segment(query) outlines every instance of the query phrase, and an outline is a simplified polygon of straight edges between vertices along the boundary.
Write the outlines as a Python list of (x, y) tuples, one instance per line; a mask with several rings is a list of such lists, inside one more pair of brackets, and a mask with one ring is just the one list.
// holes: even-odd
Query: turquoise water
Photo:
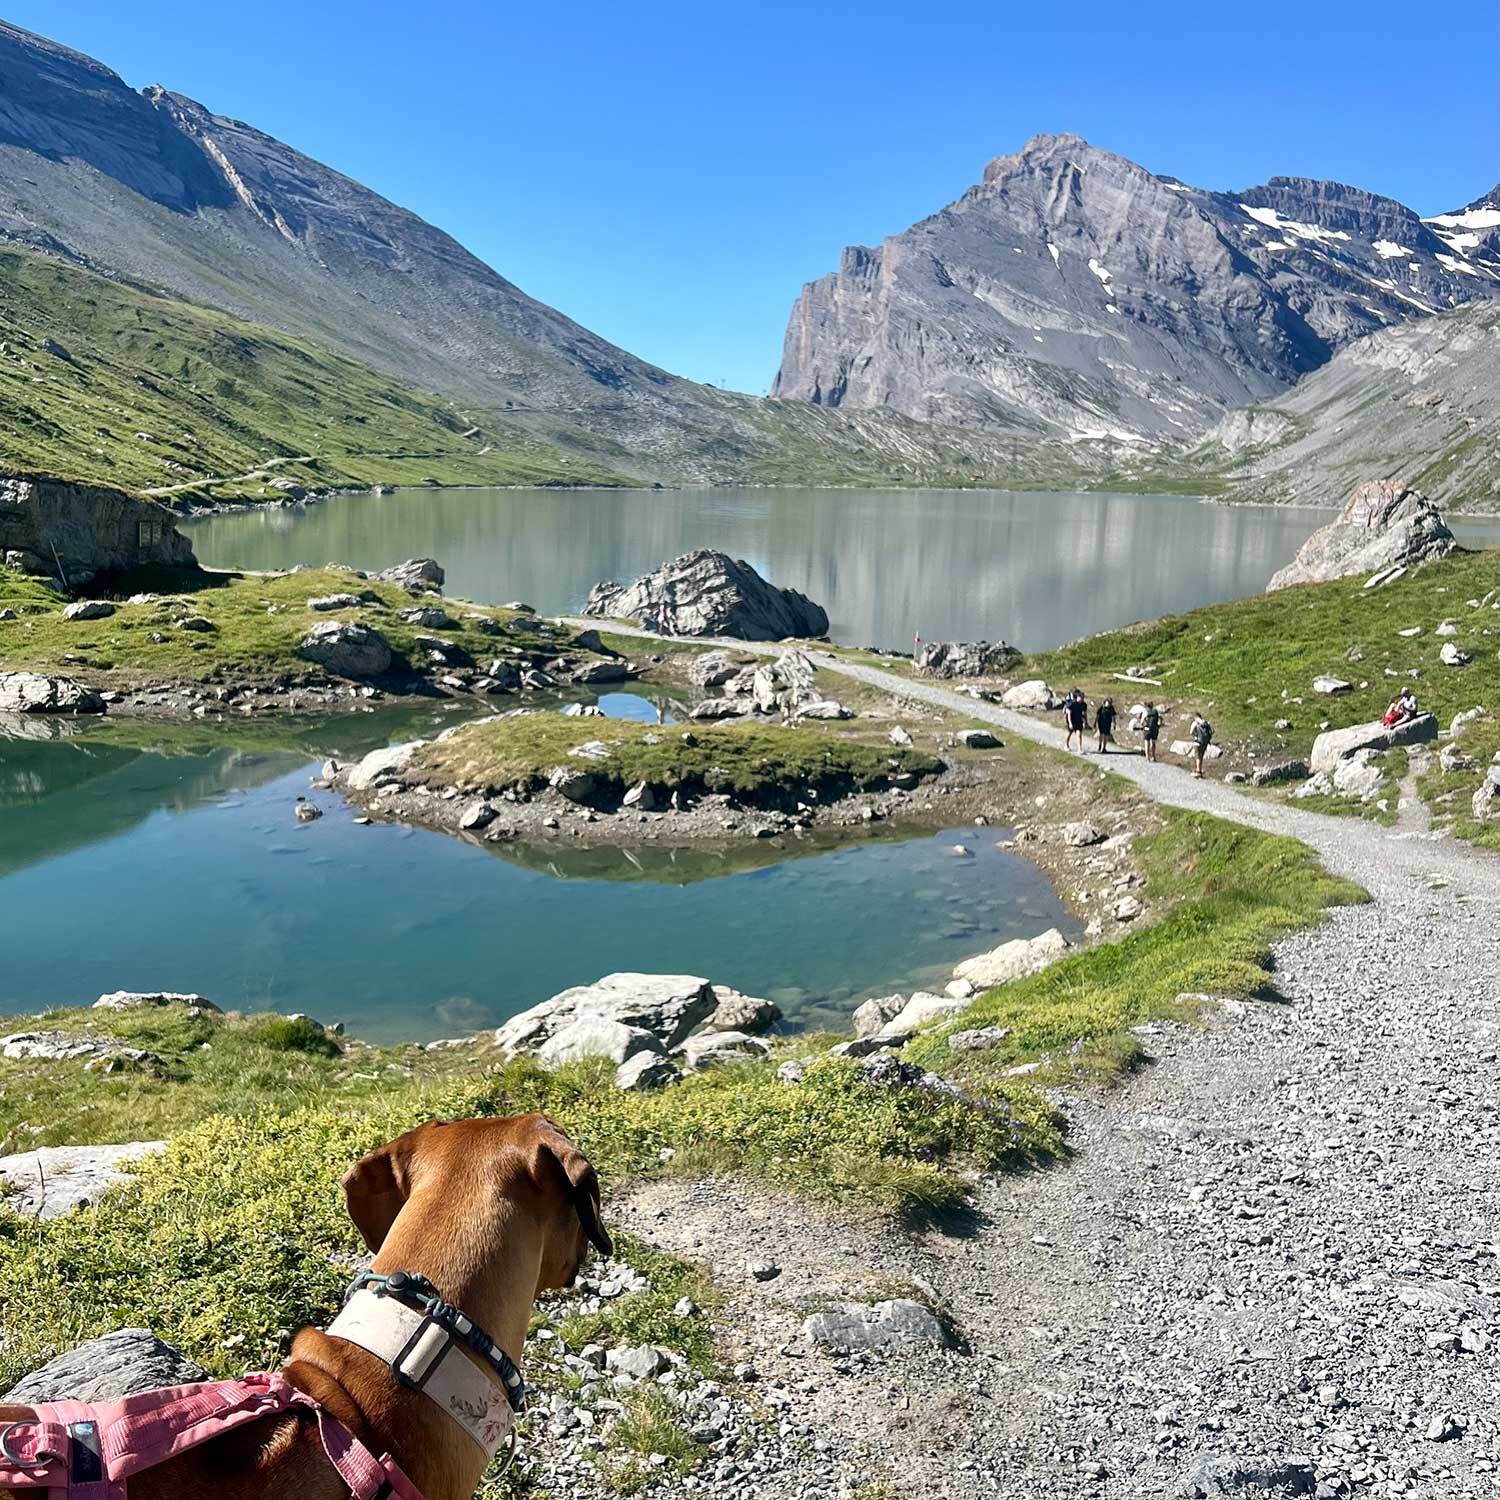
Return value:
[[(0, 1014), (85, 1002), (115, 988), (195, 990), (224, 1007), (306, 1011), (375, 1040), (428, 1039), (487, 1027), (565, 987), (617, 970), (690, 972), (777, 1000), (798, 1024), (843, 1026), (859, 999), (944, 980), (957, 960), (1011, 937), (1070, 923), (1046, 879), (1030, 864), (995, 847), (1004, 830), (970, 828), (905, 839), (874, 837), (831, 851), (811, 841), (725, 853), (477, 847), (443, 835), (392, 825), (358, 825), (338, 795), (308, 789), (325, 754), (351, 754), (449, 722), (431, 710), (264, 732), (286, 738), (227, 741), (241, 726), (183, 730), (135, 725), (27, 727), (50, 737), (0, 740), (0, 904), (8, 940), (0, 978)], [(629, 694), (607, 695), (609, 711), (655, 718), (653, 705)], [(326, 815), (310, 825), (293, 821), (296, 797), (310, 795)], [(973, 851), (966, 859), (949, 851), (960, 840)]]

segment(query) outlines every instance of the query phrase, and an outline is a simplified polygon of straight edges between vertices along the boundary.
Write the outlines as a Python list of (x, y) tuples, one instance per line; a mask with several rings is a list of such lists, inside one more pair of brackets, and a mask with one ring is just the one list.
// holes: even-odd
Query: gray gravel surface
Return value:
[[(1500, 1494), (1500, 1422), (1494, 1340), (1500, 1336), (1500, 934), (1500, 863), (1458, 844), (1305, 811), (1123, 754), (1108, 763), (1162, 801), (1302, 839), (1375, 898), (1276, 945), (1274, 977), (1286, 1003), (1228, 1004), (1200, 1029), (1161, 1024), (1142, 1029), (1153, 1063), (1111, 1094), (1067, 1098), (1075, 1157), (1065, 1168), (980, 1184), (974, 1223), (961, 1232), (913, 1237), (827, 1222), (783, 1204), (757, 1217), (726, 1187), (678, 1189), (678, 1202), (652, 1201), (640, 1227), (721, 1269), (726, 1279), (753, 1253), (819, 1269), (734, 1294), (746, 1350), (793, 1392), (792, 1419), (828, 1436), (842, 1488), (887, 1482), (899, 1493), (1002, 1497), (1351, 1494), (1462, 1497)], [(967, 1341), (967, 1350), (849, 1359), (795, 1346), (793, 1295), (863, 1296), (875, 1273), (924, 1281)], [(825, 658), (818, 665), (955, 710), (1045, 744), (1061, 743), (1052, 726), (925, 682)], [(853, 1253), (829, 1253), (842, 1235)]]

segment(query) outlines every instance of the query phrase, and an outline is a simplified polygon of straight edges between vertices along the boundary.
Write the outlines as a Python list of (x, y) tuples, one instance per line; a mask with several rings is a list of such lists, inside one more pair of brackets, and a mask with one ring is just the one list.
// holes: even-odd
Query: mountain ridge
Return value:
[(920, 420), (1077, 438), (1098, 434), (1137, 442), (1188, 441), (1229, 408), (1275, 396), (1359, 336), (1476, 297), (1500, 297), (1500, 259), (1483, 250), (1464, 259), (1415, 212), (1391, 199), (1343, 184), (1283, 176), (1236, 194), (1195, 188), (1068, 134), (1033, 137), (1019, 152), (987, 162), (980, 181), (947, 206), (876, 246), (849, 246), (837, 271), (806, 285), (793, 308), (773, 395), (837, 407), (898, 410)]

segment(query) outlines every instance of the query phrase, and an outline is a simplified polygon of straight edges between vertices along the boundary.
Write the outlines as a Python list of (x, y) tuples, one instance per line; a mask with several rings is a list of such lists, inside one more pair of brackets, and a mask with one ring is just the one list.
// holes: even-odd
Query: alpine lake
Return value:
[[(847, 1028), (849, 1011), (866, 996), (941, 986), (959, 959), (1051, 926), (1078, 932), (1044, 873), (998, 844), (1003, 828), (817, 835), (725, 851), (475, 844), (395, 824), (361, 823), (335, 792), (308, 791), (321, 763), (435, 731), (478, 709), (427, 705), (257, 724), (0, 720), (0, 901), (9, 959), (0, 971), (0, 1014), (88, 1003), (109, 989), (164, 989), (202, 993), (224, 1008), (304, 1011), (375, 1041), (424, 1040), (485, 1029), (560, 990), (618, 970), (693, 973), (778, 1002), (793, 1026)], [(719, 547), (826, 606), (836, 642), (910, 650), (913, 639), (1001, 639), (1035, 649), (1140, 619), (1256, 592), (1328, 515), (1310, 510), (1218, 506), (1160, 496), (775, 489), (630, 492), (478, 489), (341, 497), (320, 505), (207, 517), (186, 528), (206, 566), (276, 569), (335, 560), (370, 569), (425, 555), (446, 566), (448, 595), (492, 602), (523, 599), (544, 613), (578, 611), (595, 581), (630, 578), (694, 546)], [(598, 698), (608, 716), (656, 719), (656, 706), (641, 688)], [(311, 824), (293, 821), (295, 798), (310, 795), (325, 815)], [(1457, 527), (1467, 540), (1495, 542), (1500, 522)]]

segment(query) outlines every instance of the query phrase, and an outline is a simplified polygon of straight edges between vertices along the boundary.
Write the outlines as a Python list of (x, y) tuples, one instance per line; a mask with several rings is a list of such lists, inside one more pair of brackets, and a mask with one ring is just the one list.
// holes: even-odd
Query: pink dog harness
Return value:
[(34, 1405), (32, 1417), (0, 1426), (0, 1489), (33, 1493), (48, 1500), (126, 1500), (129, 1478), (239, 1427), (272, 1414), (306, 1409), (316, 1415), (324, 1452), (355, 1500), (424, 1500), (389, 1453), (378, 1458), (339, 1421), (279, 1374), (251, 1374), (237, 1380), (153, 1390), (110, 1403), (57, 1402)]

